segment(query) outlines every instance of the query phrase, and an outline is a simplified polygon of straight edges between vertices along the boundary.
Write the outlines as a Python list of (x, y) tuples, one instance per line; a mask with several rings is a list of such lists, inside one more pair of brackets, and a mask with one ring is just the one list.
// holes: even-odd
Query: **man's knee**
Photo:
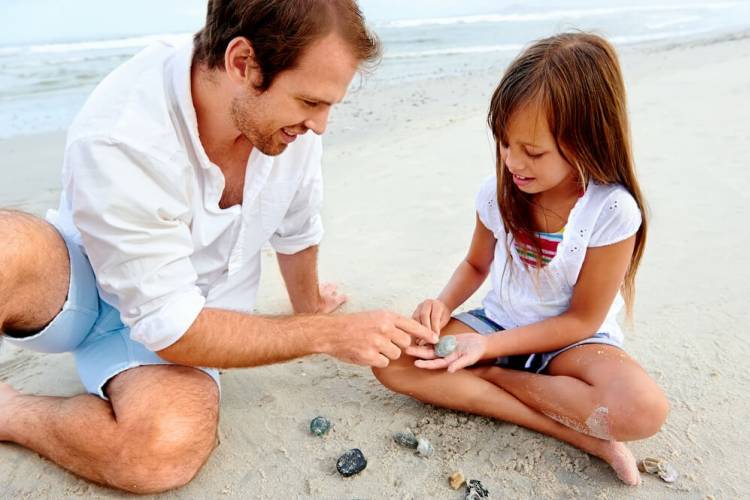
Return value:
[(0, 331), (4, 328), (9, 329), (32, 330), (46, 324), (59, 310), (66, 298), (69, 280), (69, 258), (65, 242), (53, 226), (39, 218), (22, 212), (0, 209)]
[(185, 415), (173, 413), (155, 415), (123, 427), (118, 450), (113, 461), (113, 474), (110, 483), (121, 489), (135, 493), (157, 493), (181, 487), (190, 482), (202, 467), (215, 447), (218, 422), (218, 403), (215, 407), (208, 406), (187, 411)]
[(198, 472), (216, 445), (219, 409), (219, 391), (215, 382), (205, 374), (191, 367), (156, 365), (139, 367), (123, 372), (110, 381), (105, 390), (109, 397), (118, 422), (118, 434), (113, 447), (113, 459), (107, 469), (106, 482), (115, 487), (135, 493), (153, 493), (181, 487), (189, 482)]

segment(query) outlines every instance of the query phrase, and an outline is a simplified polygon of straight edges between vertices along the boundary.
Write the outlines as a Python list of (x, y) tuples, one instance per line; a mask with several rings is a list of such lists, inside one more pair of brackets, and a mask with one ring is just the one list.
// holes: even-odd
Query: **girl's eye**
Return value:
[(543, 151), (542, 153), (539, 153), (533, 154), (527, 151), (526, 152), (527, 156), (533, 159), (537, 159), (543, 156), (544, 155)]

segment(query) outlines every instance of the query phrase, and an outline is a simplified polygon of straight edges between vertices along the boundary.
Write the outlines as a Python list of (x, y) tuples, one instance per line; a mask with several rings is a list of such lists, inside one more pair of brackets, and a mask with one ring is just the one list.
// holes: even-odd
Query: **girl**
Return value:
[[(668, 413), (668, 402), (659, 387), (622, 348), (623, 336), (615, 318), (624, 302), (629, 315), (632, 310), (635, 277), (646, 239), (644, 203), (634, 171), (626, 110), (624, 85), (615, 51), (607, 41), (593, 34), (576, 33), (556, 35), (533, 44), (512, 63), (492, 97), (488, 121), (496, 142), (497, 174), (483, 184), (476, 199), (477, 220), (469, 252), (439, 296), (419, 304), (413, 317), (439, 334), (457, 336), (457, 350), (446, 358), (436, 358), (432, 345), (413, 345), (405, 351), (409, 355), (374, 373), (386, 387), (432, 404), (505, 420), (556, 437), (608, 462), (623, 482), (636, 486), (640, 481), (635, 459), (623, 442), (645, 438), (658, 432)], [(483, 301), (483, 308), (451, 316), (481, 285), (490, 274), (492, 288)]]

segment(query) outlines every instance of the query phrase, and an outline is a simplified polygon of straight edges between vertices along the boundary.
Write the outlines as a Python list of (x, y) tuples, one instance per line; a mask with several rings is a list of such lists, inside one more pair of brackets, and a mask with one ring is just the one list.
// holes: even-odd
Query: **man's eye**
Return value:
[(312, 107), (311, 108), (317, 107), (319, 103), (314, 101), (304, 100), (303, 99), (303, 103), (308, 107)]

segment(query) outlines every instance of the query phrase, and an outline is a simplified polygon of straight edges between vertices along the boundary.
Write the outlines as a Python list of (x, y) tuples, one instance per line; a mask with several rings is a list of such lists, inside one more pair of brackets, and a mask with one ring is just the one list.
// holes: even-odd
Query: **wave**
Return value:
[(502, 45), (471, 46), (467, 47), (454, 47), (421, 51), (404, 52), (390, 53), (386, 51), (384, 55), (384, 59), (413, 59), (425, 57), (444, 56), (472, 54), (499, 52), (511, 51), (515, 52), (520, 50), (525, 46), (522, 44), (506, 44)]
[(428, 26), (441, 26), (461, 24), (522, 22), (531, 22), (564, 19), (581, 19), (591, 17), (599, 17), (620, 14), (644, 12), (659, 12), (726, 9), (739, 6), (748, 5), (741, 2), (724, 2), (722, 3), (688, 4), (680, 5), (642, 5), (579, 9), (551, 10), (551, 11), (511, 14), (490, 14), (463, 16), (398, 20), (378, 23), (378, 27), (389, 28), (408, 28)]
[[(402, 52), (387, 52), (383, 55), (385, 60), (416, 59), (426, 57), (463, 55), (502, 52), (518, 52), (529, 44), (505, 44), (503, 45), (488, 45), (444, 48), (420, 51)], [(646, 42), (685, 38), (711, 32), (712, 28), (699, 28), (701, 29), (674, 31), (666, 31), (648, 34), (625, 36), (612, 36), (607, 38), (613, 43), (617, 45), (631, 45)]]
[(180, 34), (162, 34), (133, 37), (117, 39), (61, 43), (44, 44), (21, 46), (0, 47), (0, 56), (8, 56), (32, 53), (64, 53), (103, 50), (110, 50), (142, 48), (156, 42), (164, 42), (177, 45), (181, 44), (190, 40), (193, 34), (187, 33)]

